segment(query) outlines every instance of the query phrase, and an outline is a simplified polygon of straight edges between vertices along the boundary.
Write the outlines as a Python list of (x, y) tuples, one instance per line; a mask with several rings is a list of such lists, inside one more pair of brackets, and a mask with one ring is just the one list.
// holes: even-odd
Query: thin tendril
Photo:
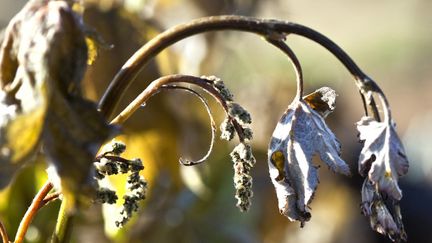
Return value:
[(213, 149), (214, 144), (216, 135), (216, 124), (213, 117), (210, 107), (207, 101), (202, 95), (195, 91), (189, 88), (181, 86), (173, 85), (165, 85), (161, 87), (164, 89), (174, 89), (183, 90), (188, 92), (196, 96), (203, 104), (204, 105), (209, 116), (211, 128), (211, 140), (208, 151), (207, 152), (201, 159), (197, 160), (192, 160), (181, 158), (179, 160), (180, 163), (186, 166), (196, 165), (202, 163), (206, 161), (210, 155)]

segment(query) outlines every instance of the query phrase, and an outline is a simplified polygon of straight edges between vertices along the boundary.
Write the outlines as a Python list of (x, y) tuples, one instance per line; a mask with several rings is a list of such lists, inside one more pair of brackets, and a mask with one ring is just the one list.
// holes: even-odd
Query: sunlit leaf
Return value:
[(402, 197), (402, 192), (398, 184), (399, 177), (404, 175), (408, 172), (409, 164), (404, 149), (392, 123), (388, 122), (378, 122), (369, 117), (363, 117), (357, 124), (357, 128), (360, 133), (359, 139), (365, 143), (359, 157), (359, 171), (362, 176), (367, 176), (363, 185), (362, 192), (362, 208), (363, 214), (369, 217), (371, 226), (376, 231), (387, 236), (394, 241), (406, 240), (406, 235), (402, 221), (399, 204)]
[(310, 219), (309, 206), (319, 182), (318, 178), (317, 167), (312, 162), (312, 157), (316, 154), (329, 166), (332, 171), (338, 172), (346, 175), (350, 174), (349, 168), (345, 162), (340, 158), (340, 145), (334, 135), (327, 126), (321, 116), (302, 100), (293, 102), (280, 120), (274, 131), (268, 152), (270, 176), (275, 187), (278, 199), (280, 212), (293, 221), (295, 220), (299, 221), (303, 224)]
[(364, 176), (367, 174), (372, 183), (376, 186), (379, 191), (397, 200), (401, 200), (402, 193), (398, 185), (398, 178), (406, 174), (409, 166), (407, 158), (403, 147), (393, 125), (381, 122), (378, 122), (369, 117), (363, 117), (357, 124), (357, 128), (360, 133), (360, 140), (364, 141), (364, 145), (359, 158), (359, 173)]

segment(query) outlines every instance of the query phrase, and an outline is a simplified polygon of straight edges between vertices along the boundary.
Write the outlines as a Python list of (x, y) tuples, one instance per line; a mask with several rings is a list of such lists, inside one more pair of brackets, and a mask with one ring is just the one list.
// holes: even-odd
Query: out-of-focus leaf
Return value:
[(0, 189), (4, 187), (9, 183), (15, 172), (26, 161), (37, 151), (37, 146), (43, 126), (44, 117), (47, 105), (47, 86), (45, 81), (50, 74), (46, 67), (47, 63), (44, 60), (49, 49), (49, 41), (44, 37), (47, 26), (34, 26), (40, 16), (32, 9), (32, 6), (41, 6), (37, 3), (28, 3), (11, 21), (6, 30), (5, 36), (0, 51)]
[[(2, 173), (16, 170), (29, 153), (39, 150), (38, 141), (42, 140), (45, 153), (61, 178), (63, 193), (70, 192), (77, 194), (91, 194), (92, 164), (95, 155), (101, 144), (109, 137), (113, 130), (97, 111), (94, 104), (82, 98), (80, 84), (86, 69), (87, 55), (87, 47), (85, 39), (87, 28), (83, 25), (81, 16), (72, 10), (71, 3), (64, 1), (30, 1), (14, 19), (9, 26), (7, 35), (2, 47), (1, 60), (1, 87), (4, 94), (1, 100), (3, 106), (7, 108), (5, 112), (1, 114), (2, 121), (1, 152), (7, 151), (7, 156), (1, 156), (1, 168)], [(8, 177), (2, 178), (2, 186), (6, 185), (10, 179), (12, 172)]]
[(319, 182), (318, 178), (317, 167), (312, 162), (312, 158), (316, 153), (332, 170), (346, 175), (350, 174), (349, 168), (345, 162), (340, 158), (340, 145), (334, 135), (327, 126), (321, 116), (302, 100), (293, 102), (280, 120), (274, 131), (268, 152), (269, 159), (268, 163), (271, 178), (276, 190), (280, 212), (286, 216), (292, 221), (298, 220), (303, 224), (311, 218), (308, 207)]
[(403, 147), (393, 125), (387, 124), (389, 123), (378, 122), (369, 117), (363, 117), (357, 124), (357, 128), (360, 133), (360, 140), (364, 141), (364, 145), (359, 158), (359, 171), (362, 176), (366, 176), (367, 174), (372, 183), (376, 186), (379, 192), (387, 195), (396, 200), (400, 200), (402, 196), (402, 193), (398, 185), (398, 178), (406, 174), (409, 166), (407, 158)]
[(86, 68), (87, 58), (87, 47), (85, 39), (85, 28), (82, 24), (81, 16), (77, 15), (66, 3), (52, 6), (52, 14), (58, 13), (58, 18), (52, 21), (56, 23), (51, 29), (56, 33), (52, 41), (52, 47), (50, 51), (50, 56), (54, 62), (50, 65), (56, 75), (50, 80), (49, 84), (51, 95), (42, 138), (44, 147), (44, 151), (60, 176), (63, 190), (79, 194), (91, 195), (93, 190), (92, 177), (92, 163), (97, 151), (101, 145), (113, 132), (107, 123), (97, 111), (94, 104), (82, 98), (80, 90), (80, 83)]
[(59, 95), (54, 95), (52, 104), (49, 108), (46, 117), (46, 122), (43, 134), (43, 139), (44, 151), (54, 165), (57, 172), (60, 176), (63, 190), (91, 195), (94, 186), (91, 182), (93, 174), (91, 167), (96, 153), (103, 142), (112, 134), (106, 123), (96, 109), (95, 104), (77, 97), (69, 101)]

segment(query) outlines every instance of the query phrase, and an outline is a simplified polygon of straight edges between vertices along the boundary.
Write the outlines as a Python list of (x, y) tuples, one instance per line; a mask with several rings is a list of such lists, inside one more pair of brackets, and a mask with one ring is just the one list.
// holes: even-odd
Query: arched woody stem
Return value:
[[(251, 17), (237, 16), (214, 16), (194, 20), (188, 23), (178, 25), (160, 34), (151, 40), (138, 50), (124, 65), (114, 78), (99, 103), (99, 109), (105, 117), (109, 118), (112, 116), (119, 101), (130, 84), (146, 64), (154, 57), (163, 50), (178, 41), (199, 33), (222, 30), (234, 30), (254, 33), (266, 37), (272, 37), (275, 33), (284, 34), (296, 34), (307, 38), (319, 44), (325, 48), (338, 58), (354, 77), (363, 96), (368, 91), (375, 91), (377, 87), (376, 83), (365, 74), (361, 70), (349, 56), (337, 45), (327, 37), (308, 27), (291, 22), (265, 19), (259, 19)], [(379, 119), (377, 108), (372, 98), (369, 104), (376, 118)]]

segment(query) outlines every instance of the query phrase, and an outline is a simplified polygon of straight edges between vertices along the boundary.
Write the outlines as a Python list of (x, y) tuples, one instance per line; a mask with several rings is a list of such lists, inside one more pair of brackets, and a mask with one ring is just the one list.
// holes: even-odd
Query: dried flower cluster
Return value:
[(234, 186), (236, 190), (235, 198), (238, 200), (236, 205), (242, 212), (246, 211), (250, 208), (251, 204), (251, 199), (253, 195), (252, 186), (252, 178), (250, 174), (250, 171), (256, 162), (256, 161), (252, 153), (251, 145), (245, 143), (241, 143), (236, 146), (230, 155), (232, 159), (233, 163), (234, 171)]
[(250, 114), (241, 106), (233, 101), (234, 96), (232, 94), (221, 79), (212, 76), (207, 78), (213, 82), (213, 85), (219, 93), (226, 103), (227, 111), (227, 116), (220, 126), (221, 134), (221, 138), (229, 141), (233, 139), (236, 132), (239, 137), (240, 142), (230, 154), (233, 163), (234, 173), (234, 186), (236, 190), (235, 197), (237, 200), (236, 206), (243, 212), (248, 211), (251, 205), (251, 199), (253, 195), (252, 186), (252, 179), (250, 172), (256, 162), (256, 161), (252, 153), (252, 149), (248, 142), (252, 139), (252, 131), (249, 126), (252, 121)]
[[(114, 141), (113, 142), (105, 146), (101, 155), (97, 156), (97, 161), (94, 163), (96, 171), (96, 179), (101, 180), (108, 176), (112, 175), (129, 173), (126, 186), (127, 190), (126, 194), (123, 197), (124, 200), (122, 209), (120, 213), (120, 220), (115, 222), (118, 227), (124, 226), (132, 216), (133, 212), (137, 212), (139, 202), (145, 199), (147, 188), (147, 181), (139, 174), (144, 168), (140, 159), (128, 160), (120, 156), (126, 149), (126, 145), (120, 142)], [(102, 187), (98, 189), (95, 200), (95, 202), (112, 204), (116, 203), (118, 198), (116, 192), (108, 188)]]

